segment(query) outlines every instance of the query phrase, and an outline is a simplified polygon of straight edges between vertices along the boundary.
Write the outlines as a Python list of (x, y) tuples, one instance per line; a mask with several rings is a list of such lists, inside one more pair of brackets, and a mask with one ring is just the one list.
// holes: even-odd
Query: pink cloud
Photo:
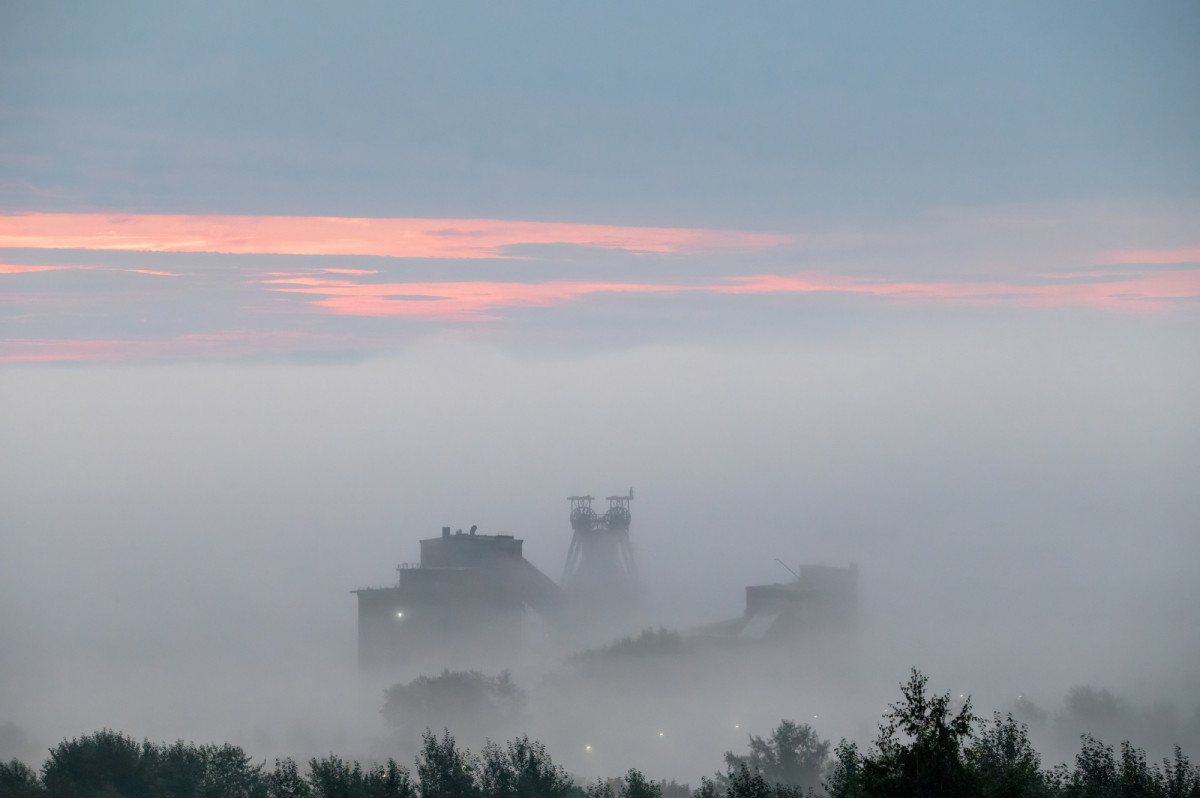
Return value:
[(13, 274), (34, 273), (48, 271), (71, 270), (94, 271), (113, 271), (158, 276), (178, 277), (183, 276), (179, 273), (145, 269), (138, 269), (82, 265), (10, 265), (0, 264), (0, 274)]
[(39, 272), (61, 270), (71, 268), (66, 266), (42, 265), (18, 265), (0, 264), (0, 274), (14, 274), (35, 273)]
[(325, 297), (312, 303), (334, 314), (372, 316), (405, 316), (445, 320), (490, 319), (489, 311), (506, 307), (555, 305), (593, 293), (663, 293), (690, 289), (678, 286), (635, 283), (573, 282), (566, 281), (533, 283), (473, 281), (406, 283), (359, 283), (314, 277), (294, 277), (264, 281), (273, 291), (319, 295)]
[[(1128, 313), (1200, 312), (1200, 266), (1200, 247), (1127, 248), (1148, 241), (1187, 241), (1187, 229), (1096, 238), (1090, 234), (1033, 240), (1031, 230), (1057, 231), (1054, 225), (1004, 221), (1004, 239), (945, 229), (884, 231), (875, 236), (797, 237), (731, 231), (482, 220), (76, 214), (0, 215), (0, 247), (221, 253), (219, 268), (205, 269), (204, 292), (188, 292), (192, 280), (115, 280), (107, 291), (95, 281), (21, 279), (20, 275), (62, 270), (118, 271), (151, 276), (186, 276), (166, 270), (177, 261), (164, 257), (137, 261), (145, 270), (93, 265), (0, 265), (0, 284), (9, 289), (36, 285), (40, 294), (0, 289), (0, 303), (11, 328), (45, 332), (47, 320), (64, 319), (64, 330), (99, 321), (96, 330), (127, 330), (136, 338), (148, 327), (122, 323), (139, 315), (139, 307), (176, 302), (184, 325), (193, 301), (207, 309), (192, 320), (241, 318), (231, 324), (263, 329), (252, 332), (231, 331), (147, 340), (0, 340), (0, 362), (237, 357), (246, 352), (355, 351), (386, 345), (387, 325), (358, 325), (354, 316), (456, 323), (499, 320), (520, 308), (550, 308), (602, 296), (654, 296), (666, 315), (677, 297), (696, 294), (710, 297), (709, 305), (736, 304), (735, 296), (854, 295), (894, 304), (1055, 308), (1080, 307)], [(446, 263), (434, 282), (402, 282), (379, 261), (380, 269), (339, 268), (335, 255), (447, 258), (503, 258), (522, 244), (566, 244), (632, 252), (681, 253), (704, 251), (747, 252), (790, 242), (806, 246), (789, 250), (798, 260), (793, 273), (771, 274), (761, 258), (730, 257), (724, 276), (713, 276), (711, 262), (700, 272), (656, 280), (645, 270), (642, 281), (612, 280), (602, 258), (584, 264), (568, 278), (543, 282), (455, 280)], [(249, 263), (237, 253), (291, 253), (332, 257), (288, 265)], [(321, 338), (308, 330), (354, 330), (373, 339)], [(516, 280), (520, 273), (494, 264), (487, 275)], [(346, 317), (341, 324), (312, 315)], [(1015, 224), (1024, 232), (1016, 237), (1006, 229)]]
[(690, 285), (643, 283), (573, 282), (519, 283), (475, 281), (406, 283), (366, 283), (305, 276), (262, 281), (273, 291), (321, 296), (312, 304), (337, 315), (378, 316), (401, 316), (445, 320), (489, 320), (502, 308), (552, 306), (597, 293), (713, 293), (718, 294), (849, 293), (913, 301), (953, 301), (977, 304), (1010, 304), (1041, 307), (1079, 306), (1128, 311), (1158, 311), (1164, 309), (1163, 300), (1180, 300), (1200, 296), (1200, 270), (1147, 273), (1134, 278), (1105, 282), (1026, 285), (1004, 282), (896, 282), (857, 280), (813, 274), (781, 275), (767, 274), (733, 278), (723, 283)]
[(420, 258), (504, 258), (504, 248), (524, 244), (570, 244), (605, 249), (660, 253), (760, 249), (790, 242), (790, 236), (722, 230), (620, 226), (476, 219), (358, 218), (257, 216), (65, 214), (34, 213), (0, 216), (0, 247), (179, 252), (210, 252), (240, 254), (367, 255)]
[(1159, 311), (1164, 309), (1163, 300), (1185, 300), (1200, 297), (1200, 270), (1152, 272), (1130, 278), (1100, 282), (1027, 285), (1005, 282), (877, 282), (813, 276), (758, 275), (734, 279), (731, 285), (715, 286), (708, 289), (718, 293), (841, 292), (911, 300), (967, 302), (977, 304), (1012, 304), (1039, 307), (1058, 307), (1077, 306), (1126, 311)]

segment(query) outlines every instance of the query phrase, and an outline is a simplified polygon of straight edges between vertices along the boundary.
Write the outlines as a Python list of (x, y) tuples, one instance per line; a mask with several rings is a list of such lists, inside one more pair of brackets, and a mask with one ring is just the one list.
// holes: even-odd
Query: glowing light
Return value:
[(592, 747), (591, 745), (586, 745), (584, 750), (591, 751)]
[(403, 617), (403, 612), (397, 612), (396, 615), (396, 617), (401, 618)]
[(664, 736), (664, 732), (659, 732), (658, 735), (659, 737), (663, 737)]

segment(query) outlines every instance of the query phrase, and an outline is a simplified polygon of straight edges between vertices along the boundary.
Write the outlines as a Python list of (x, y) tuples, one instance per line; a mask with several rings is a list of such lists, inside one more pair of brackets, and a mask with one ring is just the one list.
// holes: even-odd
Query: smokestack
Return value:
[(451, 528), (448, 526), (442, 526), (442, 537), (449, 537)]

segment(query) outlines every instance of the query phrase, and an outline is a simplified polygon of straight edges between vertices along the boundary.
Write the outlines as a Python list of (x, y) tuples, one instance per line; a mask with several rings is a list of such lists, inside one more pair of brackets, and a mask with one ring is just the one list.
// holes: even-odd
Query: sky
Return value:
[[(530, 560), (557, 578), (569, 542), (566, 495), (635, 491), (633, 540), (662, 624), (683, 627), (741, 614), (744, 586), (787, 578), (775, 560), (860, 565), (869, 657), (888, 686), (919, 664), (940, 681), (999, 696), (1040, 690), (1047, 704), (1080, 682), (1200, 705), (1200, 599), (1191, 565), (1200, 553), (1200, 75), (1200, 7), (1186, 3), (613, 3), (609, 4), (11, 3), (0, 9), (0, 635), (0, 715), (45, 741), (108, 725), (140, 733), (223, 739), (267, 722), (304, 722), (286, 692), (253, 688), (284, 661), (302, 691), (354, 662), (354, 587), (382, 583), (442, 524), (519, 532)], [(181, 696), (173, 672), (200, 685)]]

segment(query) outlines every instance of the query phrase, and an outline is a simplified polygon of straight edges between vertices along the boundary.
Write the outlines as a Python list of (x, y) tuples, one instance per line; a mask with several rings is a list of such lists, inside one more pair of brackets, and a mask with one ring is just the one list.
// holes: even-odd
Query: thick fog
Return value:
[[(524, 537), (526, 558), (557, 580), (570, 538), (566, 495), (637, 490), (631, 532), (654, 624), (683, 629), (742, 614), (744, 586), (790, 579), (779, 563), (859, 564), (861, 588), (856, 700), (822, 687), (801, 644), (791, 678), (765, 688), (740, 723), (772, 724), (824, 702), (827, 720), (811, 721), (824, 736), (868, 734), (910, 666), (922, 668), (940, 688), (972, 693), (982, 708), (1006, 709), (1020, 693), (1053, 710), (1073, 684), (1100, 686), (1133, 700), (1194, 708), (1200, 700), (1195, 579), (1200, 371), (1178, 321), (1077, 320), (1071, 325), (999, 315), (965, 332), (943, 318), (884, 330), (713, 346), (653, 345), (564, 358), (449, 336), (420, 340), (396, 356), (351, 363), (186, 364), (9, 369), (3, 386), (3, 716), (39, 746), (105, 725), (156, 739), (232, 739), (261, 754), (372, 750), (384, 735), (381, 693), (362, 687), (355, 672), (355, 587), (393, 584), (397, 563), (417, 560), (417, 542), (449, 524)], [(636, 762), (655, 775), (693, 779), (717, 767), (719, 752), (695, 746), (659, 761)], [(551, 650), (516, 670), (517, 683), (533, 693), (531, 729), (547, 725), (534, 688), (562, 662)], [(745, 742), (740, 731), (722, 742), (731, 749)], [(621, 725), (602, 713), (588, 723)]]

